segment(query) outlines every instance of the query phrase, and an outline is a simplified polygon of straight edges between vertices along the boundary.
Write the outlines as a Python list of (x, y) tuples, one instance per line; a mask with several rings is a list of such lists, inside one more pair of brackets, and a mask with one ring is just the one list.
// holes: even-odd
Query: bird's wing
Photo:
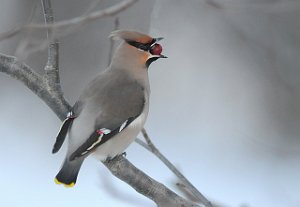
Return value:
[(71, 155), (69, 159), (70, 161), (74, 160), (79, 157), (83, 156), (91, 152), (99, 146), (103, 144), (107, 141), (114, 137), (115, 135), (119, 133), (129, 125), (136, 117), (130, 117), (122, 124), (116, 128), (111, 130), (112, 129), (103, 128), (95, 130), (90, 136), (84, 144), (83, 144), (73, 153)]
[(74, 119), (78, 116), (82, 107), (81, 108), (81, 103), (77, 102), (73, 107), (69, 113), (68, 113), (66, 118), (63, 122), (59, 131), (56, 137), (56, 140), (54, 145), (52, 151), (53, 154), (57, 152), (58, 152), (62, 145), (64, 141), (69, 129), (72, 124)]
[(86, 108), (94, 108), (97, 114), (96, 121), (94, 128), (90, 135), (85, 142), (74, 151), (68, 159), (73, 160), (81, 156), (86, 155), (119, 133), (124, 129), (141, 114), (144, 108), (145, 100), (144, 93), (144, 89), (138, 82), (131, 80), (122, 77), (122, 78), (111, 81), (104, 85), (96, 88), (100, 89), (94, 91), (95, 94), (90, 96), (86, 100)]

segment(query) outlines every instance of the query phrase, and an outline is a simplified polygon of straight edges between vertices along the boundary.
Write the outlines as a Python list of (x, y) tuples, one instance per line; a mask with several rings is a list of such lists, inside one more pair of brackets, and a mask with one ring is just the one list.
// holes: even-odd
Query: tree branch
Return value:
[[(45, 83), (48, 88), (48, 91), (51, 93), (52, 97), (62, 102), (61, 105), (68, 106), (67, 109), (71, 109), (69, 105), (65, 99), (61, 88), (59, 72), (59, 44), (57, 39), (53, 38), (54, 34), (54, 31), (48, 28), (47, 30), (48, 50), (48, 59), (44, 69), (45, 73), (44, 78), (43, 78)], [(45, 23), (46, 26), (50, 26), (54, 24), (54, 16), (51, 4), (51, 0), (41, 0), (41, 3), (43, 8)], [(67, 112), (64, 113), (67, 114)]]
[(158, 150), (151, 140), (148, 134), (145, 129), (144, 127), (141, 132), (142, 132), (143, 136), (145, 139), (147, 143), (147, 145), (140, 140), (136, 139), (138, 140), (136, 142), (141, 145), (154, 154), (174, 173), (185, 186), (187, 188), (188, 188), (191, 193), (202, 203), (207, 207), (213, 207), (210, 201), (195, 188), (195, 187), (171, 162)]
[(16, 57), (5, 55), (0, 53), (0, 72), (3, 72), (15, 79), (20, 81), (35, 94), (43, 100), (54, 112), (62, 121), (71, 107), (66, 101), (64, 101), (59, 97), (53, 94), (51, 90), (47, 86), (43, 78), (38, 74), (29, 66), (22, 62), (18, 61)]
[(18, 80), (22, 82), (31, 90), (37, 95), (40, 97), (40, 93), (45, 89), (41, 87), (43, 85), (43, 81), (40, 75), (34, 71), (34, 70), (24, 63), (18, 61), (16, 57), (3, 54), (0, 53), (0, 72), (3, 72), (7, 74), (13, 78)]
[[(47, 63), (45, 67), (46, 77), (47, 75), (46, 79), (53, 81), (53, 84), (50, 85), (51, 88), (60, 90), (60, 88), (55, 88), (60, 85), (59, 70), (59, 44), (57, 39), (52, 37), (53, 35), (53, 31), (48, 28), (47, 30), (48, 48), (48, 59)], [(51, 5), (51, 1), (49, 0), (41, 0), (44, 13), (45, 25), (53, 25), (54, 21), (54, 17), (53, 12)]]
[(134, 188), (138, 192), (154, 201), (158, 207), (201, 207), (193, 202), (187, 200), (179, 196), (162, 184), (156, 181), (138, 169), (133, 165), (126, 159), (121, 155), (119, 155), (112, 160), (104, 163), (104, 164), (111, 172), (114, 175)]

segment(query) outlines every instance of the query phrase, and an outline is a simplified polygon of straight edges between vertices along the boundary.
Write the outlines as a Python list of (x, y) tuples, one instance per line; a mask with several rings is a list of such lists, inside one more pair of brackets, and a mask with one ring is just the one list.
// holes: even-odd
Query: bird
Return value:
[(62, 184), (66, 187), (73, 187), (76, 183), (81, 166), (86, 157), (91, 155), (102, 161), (108, 161), (123, 153), (126, 148), (133, 142), (138, 134), (142, 129), (148, 116), (149, 106), (150, 87), (148, 75), (148, 69), (151, 63), (161, 58), (168, 58), (162, 54), (162, 46), (156, 43), (164, 38), (154, 38), (146, 34), (140, 32), (129, 30), (117, 30), (110, 33), (110, 38), (122, 41), (115, 51), (110, 64), (106, 69), (100, 72), (95, 77), (83, 90), (79, 98), (69, 112), (64, 120), (56, 138), (52, 151), (53, 154), (59, 151), (64, 142), (65, 138), (68, 137), (68, 146), (65, 158), (60, 170), (54, 180), (56, 184)]

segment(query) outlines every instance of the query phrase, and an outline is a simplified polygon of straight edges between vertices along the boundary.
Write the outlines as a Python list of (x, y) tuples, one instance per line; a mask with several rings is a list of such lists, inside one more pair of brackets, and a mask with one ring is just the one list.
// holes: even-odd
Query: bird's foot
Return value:
[[(106, 161), (103, 161), (108, 163), (112, 161), (115, 157), (108, 156), (105, 160)], [(124, 152), (120, 154), (118, 155), (120, 156), (125, 157), (128, 155), (126, 154), (128, 153)], [(117, 156), (116, 155), (116, 157), (117, 157)]]
[(126, 154), (128, 153), (124, 152), (120, 154), (122, 155), (120, 156), (126, 157), (128, 155)]
[(113, 158), (109, 156), (108, 156), (105, 161), (106, 162), (108, 163), (111, 162), (111, 161)]

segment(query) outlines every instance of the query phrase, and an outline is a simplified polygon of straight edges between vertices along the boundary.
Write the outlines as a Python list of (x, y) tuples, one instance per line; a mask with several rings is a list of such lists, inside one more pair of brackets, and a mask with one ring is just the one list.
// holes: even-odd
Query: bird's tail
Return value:
[(76, 183), (77, 178), (79, 171), (84, 159), (83, 158), (79, 158), (73, 161), (69, 161), (69, 160), (70, 159), (66, 158), (61, 169), (57, 175), (56, 176), (54, 180), (56, 184), (62, 184), (66, 187), (73, 187)]

